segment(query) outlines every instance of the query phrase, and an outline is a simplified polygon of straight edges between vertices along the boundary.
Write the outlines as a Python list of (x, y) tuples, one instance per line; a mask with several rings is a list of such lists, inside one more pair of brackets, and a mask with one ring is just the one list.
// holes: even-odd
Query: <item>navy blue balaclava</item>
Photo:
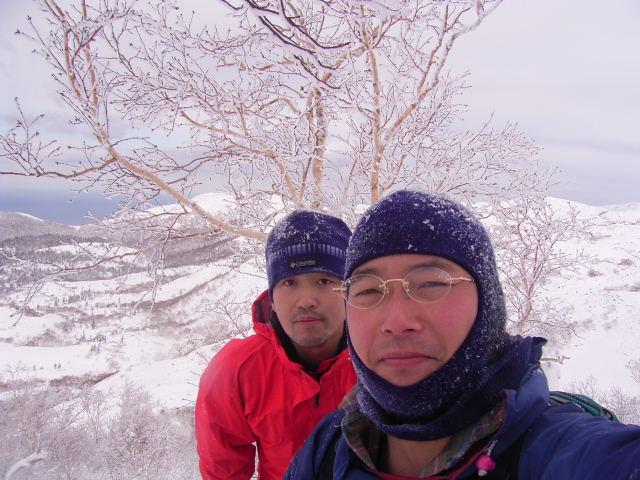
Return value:
[(324, 272), (342, 279), (344, 271), (345, 252), (351, 232), (349, 228), (341, 219), (322, 213), (304, 210), (298, 210), (289, 214), (277, 223), (268, 236), (265, 251), (269, 291), (272, 293), (274, 287), (279, 280), (296, 275), (317, 272)]
[[(502, 389), (516, 387), (528, 369), (530, 361), (537, 361), (541, 352), (540, 342), (527, 338), (509, 336), (506, 331), (506, 309), (491, 242), (486, 230), (475, 216), (460, 204), (444, 196), (405, 190), (396, 192), (382, 199), (367, 210), (355, 228), (347, 249), (345, 279), (360, 265), (375, 258), (398, 254), (423, 254), (443, 257), (463, 267), (474, 279), (478, 292), (478, 313), (470, 333), (453, 357), (432, 374), (414, 385), (399, 387), (387, 382), (365, 366), (349, 342), (349, 346), (358, 380), (358, 403), (363, 413), (383, 432), (401, 438), (413, 440), (431, 440), (449, 436), (471, 425), (500, 401)], [(415, 308), (429, 308), (417, 303)]]

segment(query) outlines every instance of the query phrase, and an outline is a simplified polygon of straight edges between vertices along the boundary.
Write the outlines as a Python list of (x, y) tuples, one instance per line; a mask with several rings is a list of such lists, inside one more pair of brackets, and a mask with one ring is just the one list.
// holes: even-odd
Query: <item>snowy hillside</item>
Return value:
[(33, 235), (58, 234), (72, 234), (79, 231), (82, 227), (69, 226), (43, 220), (27, 214), (12, 212), (0, 212), (0, 241), (21, 236), (28, 232)]
[[(125, 262), (124, 269), (98, 273), (95, 277), (45, 283), (30, 300), (25, 314), (19, 319), (17, 311), (29, 293), (30, 284), (14, 281), (15, 275), (7, 261), (0, 265), (0, 283), (5, 287), (0, 298), (0, 400), (10, 398), (14, 390), (27, 381), (31, 384), (113, 395), (137, 386), (148, 393), (156, 410), (169, 415), (182, 415), (189, 426), (199, 377), (212, 355), (231, 337), (250, 334), (249, 308), (252, 300), (266, 285), (261, 258), (232, 256), (219, 242), (193, 248), (208, 254), (189, 257), (185, 248), (177, 249), (174, 265), (166, 269), (163, 284), (155, 285), (149, 273)], [(567, 322), (576, 322), (575, 332), (566, 343), (548, 345), (544, 355), (561, 360), (545, 364), (553, 389), (586, 389), (588, 393), (611, 399), (618, 409), (621, 401), (640, 398), (640, 381), (634, 380), (630, 362), (640, 362), (640, 321), (640, 204), (609, 207), (575, 206), (581, 219), (589, 222), (591, 228), (578, 241), (561, 246), (568, 251), (582, 249), (590, 260), (563, 279), (554, 277), (544, 288), (548, 294), (569, 307)], [(61, 245), (41, 244), (25, 237), (5, 241), (22, 242), (40, 253), (53, 256), (78, 254), (89, 247), (77, 241)], [(209, 196), (201, 199), (210, 210), (225, 209), (218, 198)], [(563, 200), (549, 199), (556, 212), (569, 212), (569, 203)]]
[[(237, 328), (229, 325), (229, 318), (216, 313), (216, 302), (231, 300), (239, 305), (247, 305), (266, 284), (258, 262), (251, 259), (230, 269), (230, 259), (215, 262), (181, 266), (166, 271), (167, 280), (155, 293), (155, 306), (150, 308), (150, 298), (143, 288), (150, 280), (144, 272), (121, 277), (71, 282), (47, 283), (30, 302), (29, 314), (23, 316), (15, 327), (16, 311), (24, 298), (26, 286), (0, 298), (0, 363), (3, 367), (23, 365), (37, 379), (55, 381), (66, 377), (70, 383), (107, 376), (97, 387), (111, 388), (127, 380), (142, 384), (164, 406), (170, 408), (186, 408), (193, 404), (198, 376), (205, 364), (203, 357), (209, 357), (224, 339)], [(631, 394), (640, 394), (627, 367), (628, 362), (640, 359), (640, 351), (636, 346), (640, 341), (640, 237), (640, 204), (606, 207), (577, 206), (580, 217), (592, 223), (589, 233), (577, 243), (563, 246), (568, 250), (582, 249), (590, 258), (587, 266), (581, 268), (568, 279), (555, 279), (545, 286), (546, 292), (572, 308), (571, 317), (582, 325), (567, 345), (549, 345), (549, 355), (567, 357), (562, 364), (553, 362), (546, 365), (554, 386), (566, 388), (574, 381), (585, 381), (592, 375), (602, 388), (619, 387)], [(569, 202), (551, 198), (553, 209), (559, 212), (567, 209)], [(214, 211), (221, 199), (206, 197), (207, 209)], [(240, 320), (247, 328), (249, 320), (246, 309)]]
[(230, 268), (230, 262), (222, 258), (220, 262), (167, 269), (165, 273), (168, 280), (155, 291), (155, 303), (151, 304), (149, 279), (145, 273), (132, 274), (123, 278), (46, 283), (32, 299), (25, 315), (17, 317), (17, 308), (24, 297), (26, 288), (19, 289), (4, 297), (0, 309), (0, 364), (5, 372), (8, 367), (25, 370), (31, 379), (65, 383), (71, 386), (96, 383), (96, 388), (120, 390), (120, 384), (131, 381), (145, 387), (162, 406), (173, 409), (190, 408), (193, 404), (198, 376), (205, 365), (204, 356), (211, 356), (213, 349), (223, 339), (240, 334), (248, 328), (248, 316), (244, 315), (237, 325), (230, 324), (227, 318), (216, 318), (219, 300), (240, 302), (244, 311), (248, 308), (243, 301), (257, 296), (264, 281), (251, 262)]
[[(587, 381), (591, 376), (603, 390), (619, 388), (631, 395), (640, 396), (640, 383), (635, 381), (627, 365), (631, 362), (640, 360), (640, 325), (638, 314), (640, 310), (640, 204), (629, 204), (604, 208), (579, 205), (581, 218), (590, 220), (593, 225), (586, 236), (577, 244), (565, 247), (583, 249), (584, 253), (590, 257), (590, 261), (567, 280), (554, 280), (545, 287), (548, 293), (572, 308), (571, 319), (585, 324), (567, 344), (554, 347), (567, 358), (562, 365), (551, 364), (546, 367), (553, 387), (566, 388), (573, 382)], [(563, 202), (555, 200), (555, 207), (559, 212)]]

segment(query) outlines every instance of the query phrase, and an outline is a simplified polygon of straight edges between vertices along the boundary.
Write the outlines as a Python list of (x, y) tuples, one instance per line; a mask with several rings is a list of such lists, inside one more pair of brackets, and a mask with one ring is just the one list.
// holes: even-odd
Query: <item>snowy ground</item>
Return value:
[(638, 317), (640, 310), (640, 204), (603, 208), (580, 205), (581, 214), (593, 220), (592, 237), (575, 246), (583, 249), (593, 260), (566, 281), (554, 280), (546, 288), (565, 304), (572, 306), (572, 319), (586, 322), (590, 325), (588, 329), (578, 331), (569, 343), (561, 348), (561, 354), (569, 358), (561, 365), (551, 365), (546, 368), (552, 385), (558, 388), (593, 377), (602, 388), (618, 387), (632, 395), (640, 395), (640, 385), (633, 380), (626, 366), (630, 360), (640, 360), (640, 324)]
[[(90, 290), (91, 295), (59, 312), (54, 309), (43, 314), (24, 315), (15, 328), (15, 309), (7, 306), (9, 298), (0, 299), (0, 374), (7, 378), (18, 370), (32, 379), (77, 384), (86, 380), (96, 384), (94, 388), (104, 391), (119, 391), (127, 381), (144, 387), (162, 407), (169, 409), (190, 408), (195, 400), (198, 380), (209, 359), (224, 342), (223, 338), (234, 332), (229, 325), (229, 318), (221, 316), (212, 305), (216, 302), (238, 302), (242, 309), (242, 324), (249, 325), (248, 304), (267, 284), (258, 266), (249, 261), (233, 269), (223, 263), (174, 269), (175, 279), (165, 284), (157, 293), (155, 311), (127, 307), (118, 309), (118, 305), (132, 304), (141, 298), (134, 288), (117, 288), (121, 280), (115, 279), (73, 283), (47, 284), (32, 301), (41, 307), (49, 305), (56, 299)], [(593, 223), (590, 234), (575, 244), (565, 245), (567, 249), (583, 249), (591, 258), (590, 263), (566, 279), (555, 279), (545, 286), (548, 293), (570, 307), (569, 320), (577, 320), (583, 324), (567, 344), (550, 347), (545, 355), (566, 357), (562, 363), (550, 362), (545, 366), (553, 388), (568, 388), (574, 382), (594, 378), (601, 388), (619, 387), (630, 395), (640, 395), (640, 385), (633, 380), (627, 365), (629, 361), (640, 359), (640, 321), (640, 204), (604, 208), (577, 205), (580, 215)], [(145, 281), (144, 275), (136, 274), (127, 279), (128, 287)], [(565, 209), (567, 202), (553, 199), (554, 208)]]
[[(115, 288), (122, 282), (118, 279), (48, 284), (33, 298), (34, 312), (23, 315), (15, 326), (17, 310), (7, 305), (7, 300), (16, 302), (21, 293), (3, 299), (6, 305), (0, 306), (0, 379), (19, 376), (34, 380), (66, 382), (70, 385), (81, 385), (85, 380), (92, 383), (105, 377), (93, 387), (105, 391), (119, 392), (126, 381), (137, 384), (146, 389), (161, 406), (171, 409), (187, 408), (193, 405), (199, 377), (207, 362), (223, 342), (214, 340), (229, 336), (230, 329), (223, 318), (215, 319), (215, 308), (210, 305), (217, 300), (228, 302), (255, 298), (266, 282), (251, 264), (237, 266), (232, 270), (223, 263), (177, 269), (182, 276), (163, 285), (157, 293), (153, 311), (146, 307), (134, 311), (134, 305), (141, 295), (134, 286), (147, 280), (141, 275), (132, 275), (127, 280), (130, 288), (119, 293)], [(86, 300), (65, 304), (64, 312), (37, 314), (50, 307), (55, 298), (62, 299), (85, 292)], [(242, 305), (243, 314), (240, 322), (246, 330), (250, 320), (248, 305)], [(193, 349), (203, 342), (203, 338), (213, 339), (210, 345)], [(127, 304), (131, 307), (118, 307)]]

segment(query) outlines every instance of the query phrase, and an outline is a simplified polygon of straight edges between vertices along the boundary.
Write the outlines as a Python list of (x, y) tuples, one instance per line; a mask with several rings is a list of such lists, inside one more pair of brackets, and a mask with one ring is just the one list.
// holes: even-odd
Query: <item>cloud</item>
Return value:
[[(545, 163), (554, 163), (575, 178), (595, 179), (578, 184), (583, 190), (574, 194), (601, 204), (602, 191), (611, 189), (608, 179), (618, 177), (621, 185), (616, 194), (640, 201), (640, 188), (629, 184), (628, 179), (637, 179), (638, 152), (637, 127), (640, 123), (640, 57), (636, 51), (640, 41), (640, 31), (636, 25), (640, 12), (640, 3), (635, 0), (611, 0), (604, 8), (601, 0), (508, 0), (476, 30), (461, 38), (452, 51), (450, 66), (454, 72), (471, 71), (470, 89), (466, 89), (461, 100), (469, 105), (470, 111), (465, 120), (468, 128), (476, 128), (495, 112), (494, 124), (498, 126), (508, 121), (517, 123), (523, 132), (545, 149), (541, 157)], [(33, 46), (12, 34), (17, 28), (26, 29), (26, 16), (35, 12), (35, 3), (21, 0), (1, 0), (0, 12), (0, 129), (5, 130), (15, 124), (13, 97), (19, 96), (25, 112), (31, 115), (46, 113), (40, 124), (43, 131), (63, 144), (79, 144), (88, 133), (70, 125), (68, 111), (56, 94), (56, 87), (42, 58), (30, 53)], [(220, 10), (213, 2), (202, 0), (182, 0), (180, 6), (188, 12), (192, 8), (198, 9), (197, 22), (221, 22)], [(115, 137), (131, 135), (128, 124), (113, 117), (111, 127)], [(608, 182), (599, 188), (597, 179)]]
[(551, 165), (559, 165), (561, 170), (557, 178), (561, 183), (552, 189), (551, 194), (557, 197), (566, 198), (593, 205), (602, 205), (638, 202), (637, 187), (640, 183), (640, 148), (636, 145), (603, 145), (596, 142), (592, 143), (564, 143), (556, 142), (546, 146), (541, 156), (544, 164)]
[[(637, 139), (637, 127), (640, 123), (640, 57), (637, 53), (640, 37), (636, 24), (640, 14), (640, 4), (633, 0), (613, 0), (604, 8), (598, 0), (565, 0), (558, 2), (551, 0), (512, 0), (506, 2), (474, 32), (462, 38), (454, 48), (451, 66), (456, 71), (471, 70), (470, 88), (465, 91), (462, 100), (469, 105), (470, 111), (466, 119), (470, 126), (479, 124), (493, 113), (496, 124), (514, 122), (544, 150), (541, 157), (545, 163), (558, 165), (573, 184), (572, 190), (563, 190), (563, 194), (596, 204), (635, 200), (639, 201), (640, 144)], [(612, 186), (617, 179), (619, 187)]]

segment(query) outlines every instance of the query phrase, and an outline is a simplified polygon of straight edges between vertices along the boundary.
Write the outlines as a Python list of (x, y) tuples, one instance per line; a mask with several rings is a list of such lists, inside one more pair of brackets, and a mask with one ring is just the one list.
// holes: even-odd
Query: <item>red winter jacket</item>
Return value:
[(280, 480), (292, 458), (317, 423), (329, 412), (337, 408), (338, 404), (355, 383), (355, 375), (345, 349), (337, 357), (322, 362), (318, 371), (324, 372), (318, 381), (304, 371), (302, 366), (289, 359), (269, 322), (270, 304), (268, 292), (263, 292), (253, 304), (252, 311), (255, 334), (247, 338), (232, 340), (217, 353), (201, 377), (195, 412), (196, 437), (202, 478), (206, 480), (247, 480), (255, 473), (255, 447), (258, 451), (258, 474), (260, 480)]

